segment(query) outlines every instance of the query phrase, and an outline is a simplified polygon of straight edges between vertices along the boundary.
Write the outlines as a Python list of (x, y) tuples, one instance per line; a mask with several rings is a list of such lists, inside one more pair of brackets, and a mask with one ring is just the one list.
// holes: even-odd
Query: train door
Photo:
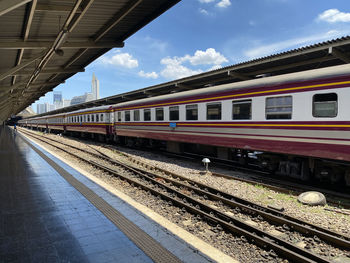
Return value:
[(105, 114), (106, 131), (106, 135), (112, 135), (113, 133), (113, 121), (114, 123), (113, 112), (111, 111), (107, 111)]

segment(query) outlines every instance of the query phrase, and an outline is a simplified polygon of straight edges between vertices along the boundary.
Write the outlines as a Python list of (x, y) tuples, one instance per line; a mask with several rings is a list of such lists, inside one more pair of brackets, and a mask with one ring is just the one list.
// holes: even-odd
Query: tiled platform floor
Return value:
[(0, 262), (153, 262), (137, 247), (113, 224), (88, 201), (58, 174), (17, 135), (5, 127), (0, 127)]
[[(0, 126), (0, 262), (126, 262), (152, 262), (152, 260), (137, 247), (112, 223), (49, 165), (20, 137), (7, 128)], [(175, 235), (157, 224), (146, 215), (136, 210), (121, 199), (107, 191), (49, 153), (39, 147), (48, 157), (97, 194), (177, 257), (183, 262), (200, 263), (213, 262), (213, 261)]]

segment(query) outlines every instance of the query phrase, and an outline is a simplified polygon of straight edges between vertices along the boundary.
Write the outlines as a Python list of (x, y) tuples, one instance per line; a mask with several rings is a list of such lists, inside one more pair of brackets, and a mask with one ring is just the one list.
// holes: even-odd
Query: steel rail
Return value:
[[(147, 175), (146, 175), (135, 169), (119, 162), (114, 161), (113, 163), (120, 165), (125, 169), (127, 169), (145, 178), (154, 184), (160, 186), (168, 192), (174, 193), (179, 197), (185, 200), (190, 200), (191, 205), (188, 205), (183, 202), (179, 202), (173, 198), (165, 195), (143, 184), (120, 174), (109, 168), (96, 163), (96, 162), (86, 160), (82, 157), (40, 139), (38, 139), (46, 143), (62, 150), (100, 169), (118, 176), (151, 192), (159, 195), (160, 194), (166, 199), (176, 203), (181, 207), (185, 207), (191, 211), (202, 216), (210, 221), (217, 223), (221, 225), (231, 232), (238, 234), (243, 234), (249, 238), (249, 240), (261, 246), (266, 248), (266, 246), (273, 249), (281, 254), (299, 262), (305, 262), (303, 261), (311, 262), (315, 260), (317, 262), (331, 262), (326, 259), (304, 249), (295, 246), (279, 238), (264, 232), (259, 229), (249, 225), (241, 221), (227, 215), (186, 195)], [(78, 150), (91, 154), (92, 153), (78, 148)], [(250, 233), (258, 233), (260, 236), (255, 235)], [(274, 241), (266, 241), (266, 238)], [(282, 247), (278, 244), (283, 244), (283, 247)], [(57, 143), (62, 143), (60, 142), (54, 141)], [(159, 175), (155, 175), (156, 178)], [(37, 137), (32, 135), (30, 136)]]
[[(350, 249), (350, 237), (345, 236), (327, 229), (323, 228), (279, 212), (273, 209), (268, 208), (227, 193), (196, 181), (191, 180), (183, 176), (161, 169), (157, 167), (151, 166), (152, 169), (157, 170), (170, 176), (173, 178), (189, 183), (190, 185), (181, 183), (163, 176), (135, 167), (130, 167), (140, 172), (148, 174), (150, 176), (160, 178), (173, 184), (188, 188), (198, 193), (203, 194), (217, 201), (220, 201), (232, 207), (238, 207), (249, 213), (259, 215), (269, 220), (274, 224), (281, 225), (287, 224), (294, 230), (302, 233), (305, 235), (312, 236), (316, 235), (321, 239), (332, 244), (346, 249)], [(112, 162), (116, 165), (126, 165), (112, 159), (111, 157), (88, 145), (87, 146), (97, 152), (99, 154), (87, 152), (97, 158), (102, 158), (106, 161)], [(78, 150), (83, 151), (82, 149), (50, 138), (45, 138), (47, 139)], [(127, 154), (121, 153), (126, 156), (130, 158)], [(147, 168), (150, 168), (149, 164)]]

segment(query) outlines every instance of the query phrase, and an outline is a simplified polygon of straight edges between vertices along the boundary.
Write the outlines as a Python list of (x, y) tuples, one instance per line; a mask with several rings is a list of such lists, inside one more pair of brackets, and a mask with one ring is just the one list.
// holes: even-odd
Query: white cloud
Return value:
[(199, 8), (199, 12), (202, 14), (207, 15), (209, 15), (209, 12), (206, 10), (202, 8)]
[(192, 56), (186, 55), (183, 59), (183, 60), (187, 60), (193, 65), (199, 65), (210, 64), (219, 65), (223, 63), (228, 61), (223, 55), (218, 52), (213, 48), (208, 48), (206, 51), (198, 50), (195, 52), (194, 56)]
[(230, 0), (221, 0), (220, 2), (216, 4), (216, 6), (222, 8), (226, 8), (231, 5), (231, 4)]
[(350, 13), (347, 13), (341, 12), (337, 9), (329, 9), (325, 11), (318, 16), (318, 20), (320, 20), (325, 21), (329, 23), (344, 22), (350, 22)]
[(101, 58), (101, 62), (104, 64), (114, 65), (115, 66), (119, 66), (127, 68), (133, 68), (138, 67), (138, 60), (134, 58), (128, 53), (122, 53), (118, 52), (111, 57), (105, 56)]
[(181, 64), (182, 62), (181, 58), (175, 57), (174, 58), (166, 57), (161, 60), (161, 64), (165, 65), (165, 67), (161, 72), (160, 74), (164, 77), (168, 79), (175, 79), (182, 78), (193, 75), (198, 74), (202, 72), (202, 70), (193, 70), (184, 66)]
[(350, 32), (342, 31), (332, 30), (327, 32), (318, 34), (305, 37), (297, 38), (290, 39), (274, 43), (265, 45), (259, 45), (259, 47), (253, 48), (248, 49), (243, 52), (246, 57), (250, 59), (261, 57), (277, 53), (285, 50), (302, 47), (303, 46), (312, 44), (330, 39), (342, 36), (347, 34)]
[(216, 70), (222, 68), (221, 65), (216, 65), (212, 66), (209, 70), (208, 68), (208, 71)]
[(147, 45), (151, 48), (155, 50), (163, 53), (164, 52), (168, 49), (168, 43), (161, 40), (157, 39), (147, 36), (145, 39), (147, 43)]
[(174, 79), (181, 78), (196, 74), (202, 73), (204, 71), (201, 69), (192, 69), (184, 65), (184, 63), (189, 63), (194, 66), (203, 65), (213, 65), (209, 70), (220, 68), (222, 63), (229, 62), (223, 55), (218, 52), (213, 48), (209, 48), (205, 51), (197, 50), (193, 56), (190, 55), (186, 55), (182, 57), (166, 57), (161, 60), (161, 64), (165, 65), (165, 67), (160, 74), (164, 77), (170, 79)]
[(142, 77), (149, 78), (157, 79), (158, 78), (158, 74), (157, 73), (153, 71), (154, 72), (148, 72), (150, 73), (145, 72), (142, 70), (138, 72), (138, 75)]

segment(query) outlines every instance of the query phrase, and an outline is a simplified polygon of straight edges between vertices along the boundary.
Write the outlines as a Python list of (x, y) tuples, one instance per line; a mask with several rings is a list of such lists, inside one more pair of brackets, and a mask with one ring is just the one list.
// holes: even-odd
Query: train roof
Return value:
[(95, 111), (105, 110), (112, 109), (112, 105), (102, 105), (104, 106), (99, 106), (95, 107), (82, 109), (70, 112), (65, 113), (66, 115), (79, 113)]
[(263, 87), (282, 84), (312, 80), (323, 79), (348, 75), (350, 76), (350, 64), (345, 64), (347, 65), (342, 65), (325, 68), (309, 70), (301, 72), (291, 73), (282, 75), (267, 77), (239, 82), (226, 84), (193, 90), (170, 94), (158, 96), (126, 102), (119, 103), (112, 106), (116, 108), (134, 105), (136, 104), (149, 103), (160, 100), (175, 99), (203, 94), (203, 93), (208, 94), (227, 91), (232, 89), (236, 90), (250, 88), (259, 87)]

